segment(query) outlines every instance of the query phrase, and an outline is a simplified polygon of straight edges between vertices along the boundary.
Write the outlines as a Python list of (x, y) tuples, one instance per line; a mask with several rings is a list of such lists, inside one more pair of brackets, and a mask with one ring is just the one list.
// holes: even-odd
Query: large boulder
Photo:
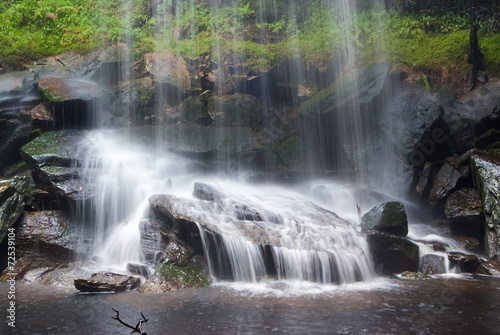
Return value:
[(451, 194), (447, 199), (444, 207), (444, 211), (449, 223), (451, 234), (458, 236), (469, 236), (479, 238), (484, 237), (484, 224), (483, 207), (480, 194), (475, 188), (463, 188)]
[(483, 205), (483, 211), (486, 225), (485, 248), (486, 253), (489, 258), (500, 257), (500, 205), (499, 201), (500, 197), (500, 150), (489, 150), (485, 151), (477, 150), (471, 155), (471, 166), (473, 173), (474, 183), (476, 187), (480, 192)]
[(107, 272), (99, 272), (91, 275), (90, 278), (81, 279), (81, 278), (74, 279), (74, 284), (75, 288), (82, 292), (122, 292), (126, 290), (130, 290), (134, 289), (138, 287), (140, 283), (140, 278), (136, 277), (130, 276)]
[(375, 230), (380, 232), (398, 236), (402, 236), (405, 237), (408, 233), (408, 221), (404, 206), (401, 202), (387, 202), (376, 206), (361, 217), (361, 225), (362, 231)]
[(40, 265), (47, 264), (60, 264), (67, 263), (74, 260), (78, 256), (83, 257), (82, 252), (85, 242), (89, 242), (89, 237), (85, 238), (77, 227), (72, 218), (60, 211), (51, 211), (29, 212), (25, 212), (20, 221), (16, 231), (17, 242), (19, 251), (24, 255), (29, 255), (29, 257)]
[(372, 249), (375, 261), (375, 262), (382, 272), (386, 274), (392, 274), (401, 273), (405, 271), (409, 271), (414, 272), (418, 271), (419, 263), (419, 247), (414, 243), (403, 237), (382, 233), (374, 230), (370, 230), (366, 232), (368, 242)]
[(53, 117), (57, 128), (77, 128), (90, 126), (98, 121), (94, 115), (96, 103), (98, 99), (102, 97), (103, 91), (96, 83), (87, 80), (63, 78), (43, 78), (39, 80), (38, 85)]
[(145, 68), (145, 72), (151, 76), (156, 83), (163, 84), (169, 84), (182, 92), (190, 90), (191, 84), (189, 74), (185, 60), (181, 56), (168, 52), (166, 53), (156, 54), (150, 53), (144, 55)]
[(263, 122), (263, 111), (256, 97), (248, 94), (237, 93), (232, 95), (216, 96), (212, 96), (208, 101), (208, 112), (213, 120), (215, 125), (224, 127), (231, 126), (239, 126), (256, 128)]

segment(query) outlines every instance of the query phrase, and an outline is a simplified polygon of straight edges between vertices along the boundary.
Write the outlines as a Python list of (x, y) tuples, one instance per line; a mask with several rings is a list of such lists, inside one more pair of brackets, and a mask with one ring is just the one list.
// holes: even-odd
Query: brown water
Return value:
[[(133, 292), (116, 294), (80, 295), (75, 290), (41, 286), (16, 284), (16, 325), (15, 330), (2, 321), (0, 334), (131, 334), (129, 330), (111, 318), (114, 314), (112, 308), (119, 310), (123, 321), (134, 324), (140, 319), (140, 311), (150, 320), (143, 328), (149, 335), (162, 334), (391, 334), (500, 334), (500, 280), (492, 278), (437, 278), (421, 281), (386, 279), (372, 283), (361, 283), (344, 287), (322, 286), (297, 289), (280, 283), (273, 288), (213, 286), (202, 289), (189, 289), (163, 294), (141, 294)], [(1, 283), (2, 313), (6, 313), (8, 285)]]

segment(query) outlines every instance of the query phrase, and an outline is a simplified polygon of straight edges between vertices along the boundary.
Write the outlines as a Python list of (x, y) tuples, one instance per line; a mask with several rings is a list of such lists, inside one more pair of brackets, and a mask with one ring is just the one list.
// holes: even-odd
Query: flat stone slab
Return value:
[(44, 78), (39, 80), (39, 87), (46, 99), (51, 102), (59, 102), (77, 100), (90, 101), (100, 96), (101, 96), (101, 90), (98, 85), (91, 81), (77, 79), (57, 78)]
[(139, 286), (140, 282), (140, 278), (136, 277), (124, 275), (108, 272), (100, 272), (92, 274), (89, 279), (75, 279), (74, 282), (75, 288), (82, 292), (120, 292), (133, 289)]

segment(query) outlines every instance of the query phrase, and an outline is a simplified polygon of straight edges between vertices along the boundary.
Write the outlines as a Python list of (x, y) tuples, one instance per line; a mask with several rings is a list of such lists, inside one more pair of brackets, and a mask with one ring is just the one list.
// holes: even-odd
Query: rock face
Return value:
[(169, 53), (155, 54), (145, 54), (144, 56), (146, 73), (150, 74), (155, 82), (162, 84), (169, 84), (181, 91), (187, 91), (191, 88), (191, 84), (186, 63), (182, 57), (168, 52)]
[(123, 275), (107, 272), (93, 273), (89, 279), (75, 279), (74, 284), (75, 288), (82, 292), (121, 292), (127, 290), (131, 290), (137, 288), (141, 280), (137, 277)]
[(456, 236), (467, 236), (479, 238), (483, 237), (484, 226), (483, 207), (479, 192), (473, 188), (463, 188), (453, 193), (447, 198), (444, 209), (447, 218), (449, 222), (451, 233)]
[(208, 277), (199, 267), (193, 266), (181, 267), (167, 264), (163, 264), (158, 269), (154, 275), (150, 278), (137, 290), (142, 293), (156, 293), (167, 292), (180, 289), (192, 287), (204, 287), (209, 285), (210, 281)]
[(41, 264), (45, 264), (48, 262), (66, 263), (71, 261), (80, 254), (80, 250), (78, 246), (79, 233), (71, 219), (61, 211), (42, 211), (40, 212), (25, 212), (19, 224), (17, 231), (18, 248), (23, 255), (29, 255), (32, 260)]
[(482, 263), (478, 266), (476, 274), (483, 275), (498, 277), (500, 277), (500, 262), (493, 260), (489, 260), (487, 261)]
[(421, 270), (422, 274), (427, 275), (439, 274), (446, 273), (445, 262), (445, 257), (440, 255), (432, 254), (427, 254), (422, 257), (422, 263)]
[(89, 190), (90, 182), (79, 179), (80, 175), (78, 169), (82, 162), (84, 156), (83, 149), (79, 144), (82, 137), (82, 133), (78, 131), (62, 131), (46, 133), (21, 148), (21, 155), (31, 170), (33, 178), (37, 187), (50, 193), (55, 196), (65, 200), (75, 201), (88, 199), (92, 192)]
[(454, 267), (458, 267), (459, 270), (464, 272), (475, 273), (480, 263), (479, 258), (475, 255), (468, 255), (458, 252), (448, 252), (448, 258), (450, 262), (450, 265)]
[(486, 253), (489, 258), (500, 257), (500, 205), (499, 201), (500, 197), (500, 150), (478, 151), (473, 152), (471, 159), (471, 165), (474, 179), (474, 183), (479, 190), (481, 195), (486, 226), (485, 243), (485, 247)]
[(386, 202), (374, 207), (361, 218), (361, 223), (362, 231), (373, 230), (393, 235), (405, 237), (408, 233), (408, 222), (406, 213), (403, 204), (399, 202)]
[(441, 200), (447, 197), (449, 194), (455, 187), (458, 181), (462, 176), (461, 172), (448, 163), (444, 163), (441, 167), (434, 179), (433, 185), (430, 191), (429, 200), (430, 205), (434, 206)]
[(24, 177), (17, 177), (9, 183), (0, 183), (0, 244), (8, 234), (10, 229), (22, 215), (25, 205), (24, 201), (25, 197), (25, 193), (29, 184), (29, 180)]
[(416, 272), (418, 270), (419, 262), (419, 249), (417, 245), (403, 237), (381, 233), (374, 230), (367, 231), (367, 239), (373, 251), (375, 262), (382, 272), (386, 274), (391, 274), (400, 273), (406, 271)]

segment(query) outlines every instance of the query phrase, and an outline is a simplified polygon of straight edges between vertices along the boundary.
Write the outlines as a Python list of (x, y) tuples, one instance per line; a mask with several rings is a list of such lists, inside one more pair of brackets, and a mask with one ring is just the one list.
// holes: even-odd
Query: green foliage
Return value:
[[(172, 51), (188, 58), (209, 54), (219, 62), (230, 56), (243, 59), (250, 70), (261, 71), (272, 67), (285, 57), (298, 57), (322, 70), (327, 68), (335, 59), (357, 57), (354, 61), (361, 64), (383, 59), (417, 69), (428, 70), (452, 63), (468, 66), (466, 58), (468, 45), (469, 12), (464, 1), (401, 0), (396, 7), (388, 9), (379, 2), (370, 0), (342, 1), (313, 0), (305, 2), (282, 0), (154, 0), (4, 0), (0, 5), (0, 59), (5, 64), (14, 66), (20, 62), (72, 50), (82, 53), (115, 42), (129, 42), (134, 58), (148, 52)], [(499, 27), (498, 5), (482, 0), (478, 0), (481, 6), (477, 11), (481, 49), (485, 55), (484, 64), (489, 68), (500, 72)]]

